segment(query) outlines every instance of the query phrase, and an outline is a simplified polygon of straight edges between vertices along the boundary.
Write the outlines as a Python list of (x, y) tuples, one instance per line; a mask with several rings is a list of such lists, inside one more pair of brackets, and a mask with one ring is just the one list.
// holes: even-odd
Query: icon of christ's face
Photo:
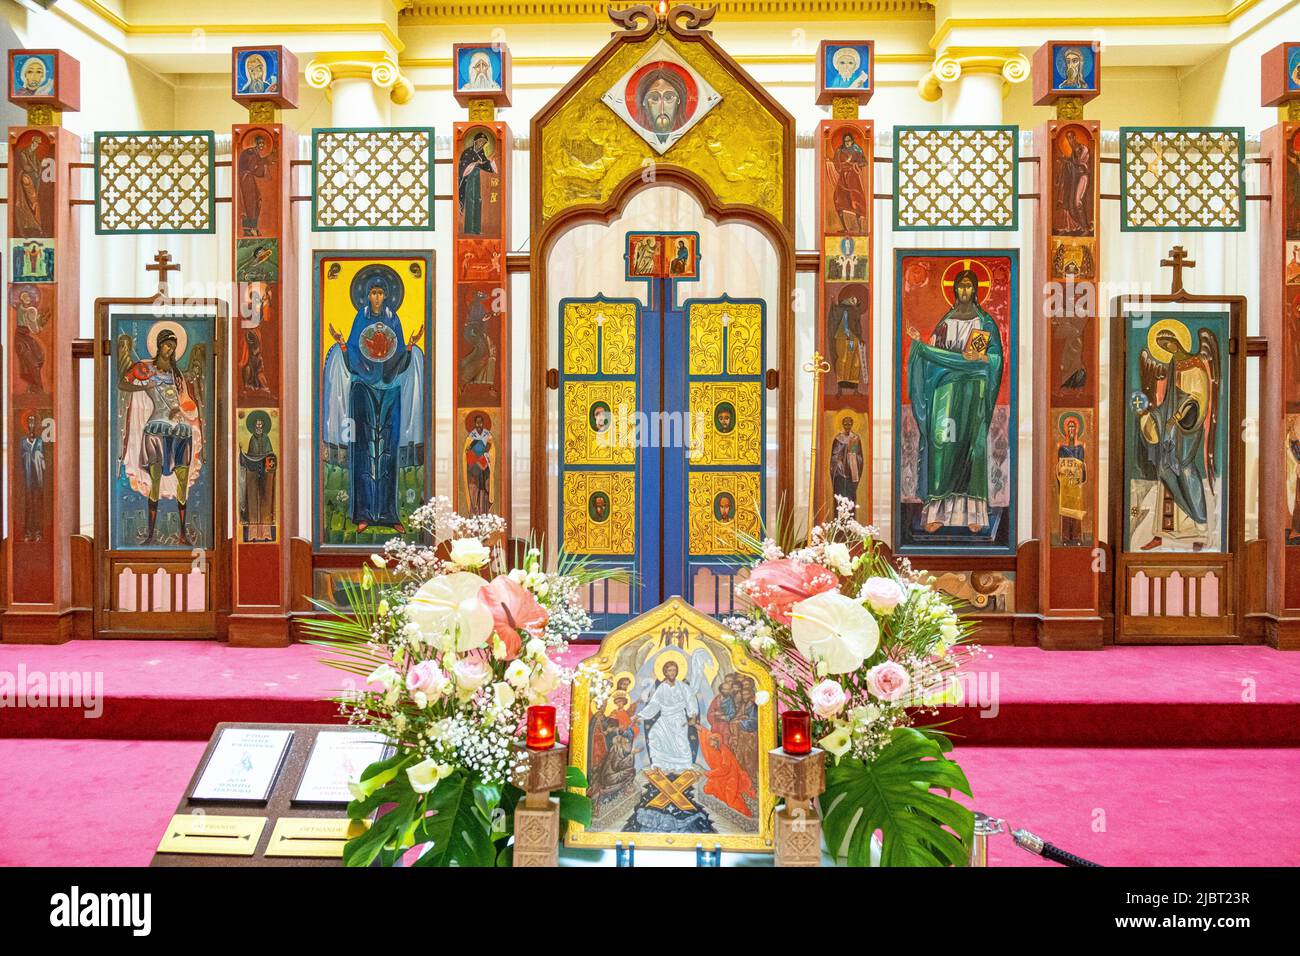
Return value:
[(656, 133), (665, 134), (672, 131), (675, 125), (677, 114), (681, 104), (677, 90), (665, 79), (661, 78), (654, 81), (647, 90), (644, 97), (643, 104), (650, 119), (652, 128)]

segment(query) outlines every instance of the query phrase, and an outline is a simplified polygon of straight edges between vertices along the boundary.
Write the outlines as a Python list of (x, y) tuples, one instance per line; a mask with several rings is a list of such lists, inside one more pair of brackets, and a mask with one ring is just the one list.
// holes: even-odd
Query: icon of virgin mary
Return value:
[(405, 289), (397, 273), (389, 266), (375, 262), (360, 269), (350, 286), (350, 298), (356, 312), (346, 339), (331, 325), (329, 330), (335, 341), (325, 358), (324, 397), (326, 442), (332, 433), (347, 450), (350, 517), (360, 533), (372, 525), (389, 527), (399, 534), (406, 532), (398, 513), (398, 474), (400, 453), (406, 446), (423, 442), (419, 411), (423, 406), (423, 355), (418, 343), (423, 333), (423, 324), (405, 339), (399, 312)]

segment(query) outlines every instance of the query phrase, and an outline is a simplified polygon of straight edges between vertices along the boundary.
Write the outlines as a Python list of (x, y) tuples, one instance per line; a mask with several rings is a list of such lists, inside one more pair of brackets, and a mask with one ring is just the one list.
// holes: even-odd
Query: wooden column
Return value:
[(75, 177), (71, 164), (80, 162), (80, 138), (60, 126), (62, 112), (79, 110), (79, 62), (59, 50), (12, 50), (9, 54), (9, 100), (28, 110), (28, 126), (10, 127), (8, 175), (9, 259), (7, 387), (8, 467), (8, 538), (4, 565), (2, 637), (5, 642), (60, 643), (72, 637), (72, 536), (79, 534), (79, 408), (72, 345), (79, 333), (79, 256), (77, 220), (72, 202)]
[(1098, 497), (1103, 474), (1099, 464), (1099, 329), (1097, 285), (1100, 273), (1099, 171), (1101, 124), (1083, 119), (1083, 103), (1099, 94), (1100, 55), (1097, 43), (1052, 41), (1038, 50), (1033, 70), (1036, 105), (1055, 105), (1057, 118), (1039, 127), (1033, 140), (1039, 173), (1038, 227), (1033, 264), (1037, 301), (1032, 351), (1035, 357), (1034, 422), (1033, 516), (1038, 548), (1039, 645), (1049, 648), (1100, 648), (1105, 640), (1101, 603), (1103, 576), (1113, 572), (1102, 541)]
[(289, 612), (297, 596), (291, 593), (290, 539), (295, 532), (298, 482), (298, 347), (297, 246), (291, 200), (292, 161), (297, 155), (297, 134), (279, 121), (279, 109), (297, 106), (298, 72), (295, 56), (283, 47), (236, 47), (232, 52), (232, 98), (249, 108), (249, 122), (232, 127), (232, 257), (236, 307), (232, 310), (233, 404), (231, 453), (234, 495), (229, 642), (236, 646), (283, 646), (291, 641)]
[[(858, 118), (860, 106), (868, 101), (874, 89), (874, 44), (870, 41), (823, 41), (818, 51), (817, 103), (831, 106), (833, 119), (819, 121), (815, 138), (815, 171), (816, 247), (820, 259), (815, 310), (815, 348), (825, 363), (816, 397), (813, 468), (810, 490), (814, 523), (826, 520), (834, 513), (836, 493), (856, 500), (858, 520), (870, 525), (872, 514), (873, 263), (874, 122)], [(841, 49), (856, 58), (863, 83), (859, 88), (828, 87), (828, 67)]]
[(510, 344), (510, 288), (506, 265), (510, 237), (509, 170), (512, 137), (508, 125), (495, 119), (497, 107), (510, 105), (510, 55), (505, 45), (456, 44), (453, 53), (453, 87), (457, 101), (468, 108), (469, 121), (453, 123), (453, 169), (454, 225), (452, 258), (453, 332), (452, 499), (461, 514), (498, 514), (509, 520), (511, 515)]
[(1260, 532), (1266, 555), (1264, 588), (1265, 640), (1275, 648), (1300, 649), (1300, 435), (1300, 89), (1289, 79), (1300, 60), (1300, 42), (1287, 42), (1262, 56), (1261, 97), (1264, 106), (1279, 106), (1279, 123), (1261, 132), (1262, 192), (1273, 199), (1261, 205), (1260, 242), (1260, 331), (1269, 343), (1261, 373), (1260, 471), (1261, 475)]

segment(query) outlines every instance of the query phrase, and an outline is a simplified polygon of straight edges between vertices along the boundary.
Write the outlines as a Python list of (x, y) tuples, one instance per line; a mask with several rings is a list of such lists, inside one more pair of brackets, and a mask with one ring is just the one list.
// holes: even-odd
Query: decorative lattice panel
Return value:
[(1018, 126), (904, 126), (895, 128), (894, 207), (895, 228), (921, 230), (960, 229), (1013, 230), (1018, 224)]
[(1120, 129), (1121, 159), (1122, 231), (1159, 231), (1178, 230), (1241, 231), (1245, 229), (1245, 132), (1243, 128), (1201, 127), (1171, 128), (1125, 128)]
[(214, 233), (214, 135), (212, 131), (167, 131), (163, 132), (98, 132), (95, 136), (95, 232), (102, 234), (167, 233)]
[(315, 129), (313, 143), (313, 228), (317, 230), (428, 230), (433, 228), (433, 154), (434, 132), (432, 128), (370, 128), (362, 129)]

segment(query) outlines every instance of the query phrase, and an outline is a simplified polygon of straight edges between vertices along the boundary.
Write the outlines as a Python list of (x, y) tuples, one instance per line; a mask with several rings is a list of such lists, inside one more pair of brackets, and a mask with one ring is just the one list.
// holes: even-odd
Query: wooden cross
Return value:
[(1163, 267), (1171, 267), (1173, 271), (1170, 294), (1176, 295), (1184, 291), (1183, 278), (1182, 272), (1184, 268), (1194, 268), (1197, 262), (1187, 259), (1187, 254), (1183, 246), (1179, 245), (1172, 248), (1169, 254), (1170, 258), (1162, 260), (1160, 264)]
[(155, 256), (154, 264), (145, 265), (146, 271), (159, 273), (158, 284), (159, 292), (165, 295), (168, 290), (168, 272), (173, 271), (179, 271), (181, 267), (177, 264), (173, 264), (169, 253), (165, 250), (161, 250)]

